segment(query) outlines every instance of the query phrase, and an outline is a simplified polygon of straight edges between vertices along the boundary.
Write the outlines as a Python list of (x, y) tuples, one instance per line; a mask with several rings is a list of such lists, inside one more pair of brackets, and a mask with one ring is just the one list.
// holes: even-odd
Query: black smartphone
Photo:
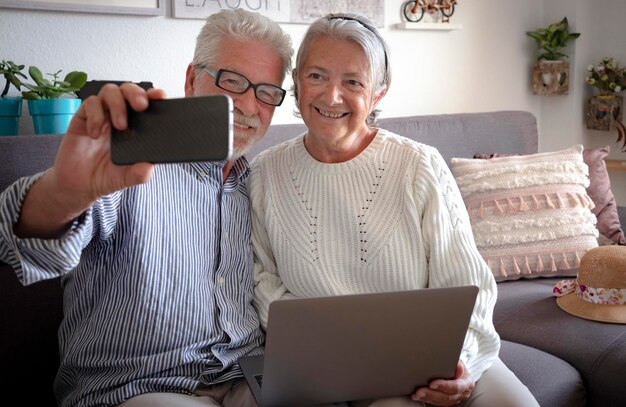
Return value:
[(231, 158), (233, 145), (233, 100), (227, 95), (213, 95), (159, 100), (151, 100), (148, 109), (138, 113), (128, 106), (128, 128), (122, 131), (111, 128), (111, 159), (114, 164), (125, 165), (139, 162), (166, 163), (201, 161), (223, 161)]

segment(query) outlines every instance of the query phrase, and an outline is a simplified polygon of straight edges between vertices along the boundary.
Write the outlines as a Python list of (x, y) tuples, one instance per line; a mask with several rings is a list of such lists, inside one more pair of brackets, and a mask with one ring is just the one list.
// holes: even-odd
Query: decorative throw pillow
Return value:
[[(610, 181), (605, 161), (610, 151), (609, 145), (594, 149), (585, 149), (583, 152), (583, 160), (589, 169), (589, 185), (586, 190), (589, 196), (593, 200), (595, 206), (591, 211), (596, 215), (597, 221), (596, 226), (600, 234), (598, 241), (599, 245), (606, 245), (613, 244), (626, 245), (626, 237), (622, 229), (615, 199), (614, 194), (612, 193)], [(473, 158), (488, 159), (492, 158), (512, 156), (514, 154), (500, 153), (476, 153)]]
[(609, 239), (615, 244), (626, 245), (626, 238), (622, 230), (614, 194), (612, 193), (610, 181), (606, 166), (605, 160), (610, 151), (609, 145), (594, 149), (587, 149), (583, 151), (583, 158), (589, 169), (589, 175), (590, 183), (587, 192), (596, 206), (591, 210), (597, 216), (597, 227), (601, 235)]
[(464, 199), (470, 218), (477, 247), (489, 266), (497, 281), (525, 278), (560, 276), (575, 276), (582, 256), (590, 249), (597, 246), (596, 218), (590, 210), (595, 205), (585, 190), (589, 183), (587, 166), (583, 161), (582, 144), (560, 151), (520, 156), (497, 157), (487, 160), (456, 158), (451, 159), (451, 168)]

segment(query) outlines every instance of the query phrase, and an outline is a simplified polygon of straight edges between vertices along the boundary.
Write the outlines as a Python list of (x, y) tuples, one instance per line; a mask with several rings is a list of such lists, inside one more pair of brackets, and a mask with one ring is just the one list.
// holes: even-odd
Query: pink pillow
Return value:
[[(591, 210), (597, 216), (597, 222), (596, 226), (599, 232), (604, 237), (601, 241), (610, 244), (626, 245), (626, 239), (620, 221), (614, 194), (612, 193), (610, 181), (606, 166), (605, 160), (610, 151), (609, 145), (594, 149), (585, 149), (583, 152), (583, 159), (589, 170), (589, 185), (586, 189), (587, 193), (594, 203), (595, 207)], [(514, 154), (500, 153), (476, 153), (473, 158), (488, 159), (492, 158), (512, 156)]]
[(590, 182), (587, 192), (596, 206), (591, 210), (597, 216), (597, 228), (602, 235), (614, 242), (621, 245), (626, 245), (626, 238), (622, 230), (614, 194), (612, 193), (610, 181), (606, 166), (605, 160), (610, 151), (609, 145), (594, 149), (587, 149), (583, 151), (583, 156), (584, 162), (588, 165)]
[(487, 160), (456, 158), (451, 159), (451, 168), (464, 200), (470, 219), (477, 248), (487, 263), (497, 281), (554, 276), (575, 276), (582, 256), (591, 248), (597, 247), (596, 218), (590, 210), (595, 205), (585, 190), (589, 183), (587, 165), (583, 162), (582, 145), (576, 145), (571, 148), (559, 151), (519, 156), (499, 157)]

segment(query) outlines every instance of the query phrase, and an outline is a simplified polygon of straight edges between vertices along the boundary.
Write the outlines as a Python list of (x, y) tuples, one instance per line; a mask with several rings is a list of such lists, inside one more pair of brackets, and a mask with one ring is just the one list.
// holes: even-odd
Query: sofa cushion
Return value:
[[(589, 170), (589, 185), (586, 189), (595, 206), (592, 211), (597, 218), (597, 222), (596, 226), (600, 234), (598, 241), (599, 245), (615, 244), (626, 245), (626, 238), (623, 232), (617, 206), (614, 195), (611, 189), (610, 179), (608, 173), (605, 160), (610, 150), (610, 146), (604, 146), (599, 148), (583, 150), (583, 159)], [(504, 153), (479, 153), (474, 154), (474, 158), (481, 159), (487, 159), (511, 156), (516, 154)]]
[(470, 218), (477, 246), (498, 282), (526, 277), (565, 276), (575, 276), (580, 260), (589, 248), (597, 247), (596, 220), (590, 209), (594, 206), (585, 189), (588, 184), (588, 169), (583, 161), (581, 144), (561, 151), (495, 158), (488, 160), (452, 158), (451, 168), (464, 199)]
[[(550, 354), (534, 348), (513, 342), (502, 340), (499, 357), (530, 390), (537, 400), (540, 406), (561, 407), (586, 407), (585, 387), (583, 381), (578, 371), (568, 363)], [(544, 380), (548, 376), (550, 380)]]
[(583, 151), (584, 162), (588, 165), (590, 182), (587, 192), (596, 206), (592, 210), (597, 218), (597, 227), (601, 235), (613, 242), (617, 244), (626, 245), (626, 238), (622, 230), (616, 203), (614, 195), (611, 189), (611, 185), (605, 161), (610, 151), (609, 145), (594, 149), (587, 149)]
[(587, 402), (589, 407), (622, 406), (624, 401), (624, 387), (623, 372), (626, 365), (626, 325), (597, 322), (579, 318), (569, 314), (558, 307), (552, 293), (552, 289), (559, 278), (540, 279), (509, 281), (498, 283), (498, 299), (494, 312), (494, 324), (502, 339), (522, 344), (542, 350), (568, 362), (579, 371), (587, 389)]

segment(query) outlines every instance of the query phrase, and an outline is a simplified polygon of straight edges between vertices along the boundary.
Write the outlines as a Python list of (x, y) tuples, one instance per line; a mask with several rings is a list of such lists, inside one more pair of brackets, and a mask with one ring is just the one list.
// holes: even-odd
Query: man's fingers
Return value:
[(151, 100), (165, 99), (166, 95), (165, 91), (163, 89), (153, 88), (146, 90), (133, 83), (123, 83), (120, 87), (124, 97), (135, 111), (144, 111), (148, 106), (148, 101)]
[(109, 126), (109, 117), (108, 112), (102, 104), (100, 99), (95, 96), (91, 96), (82, 102), (81, 108), (85, 123), (85, 129), (88, 136), (95, 139), (99, 137)]
[(165, 99), (166, 97), (166, 92), (162, 89), (155, 88), (151, 88), (146, 91), (146, 92), (149, 98), (149, 99), (153, 100), (160, 99)]
[(150, 163), (139, 163), (132, 165), (126, 173), (125, 181), (126, 185), (134, 185), (144, 183), (150, 180), (154, 169), (154, 165)]

